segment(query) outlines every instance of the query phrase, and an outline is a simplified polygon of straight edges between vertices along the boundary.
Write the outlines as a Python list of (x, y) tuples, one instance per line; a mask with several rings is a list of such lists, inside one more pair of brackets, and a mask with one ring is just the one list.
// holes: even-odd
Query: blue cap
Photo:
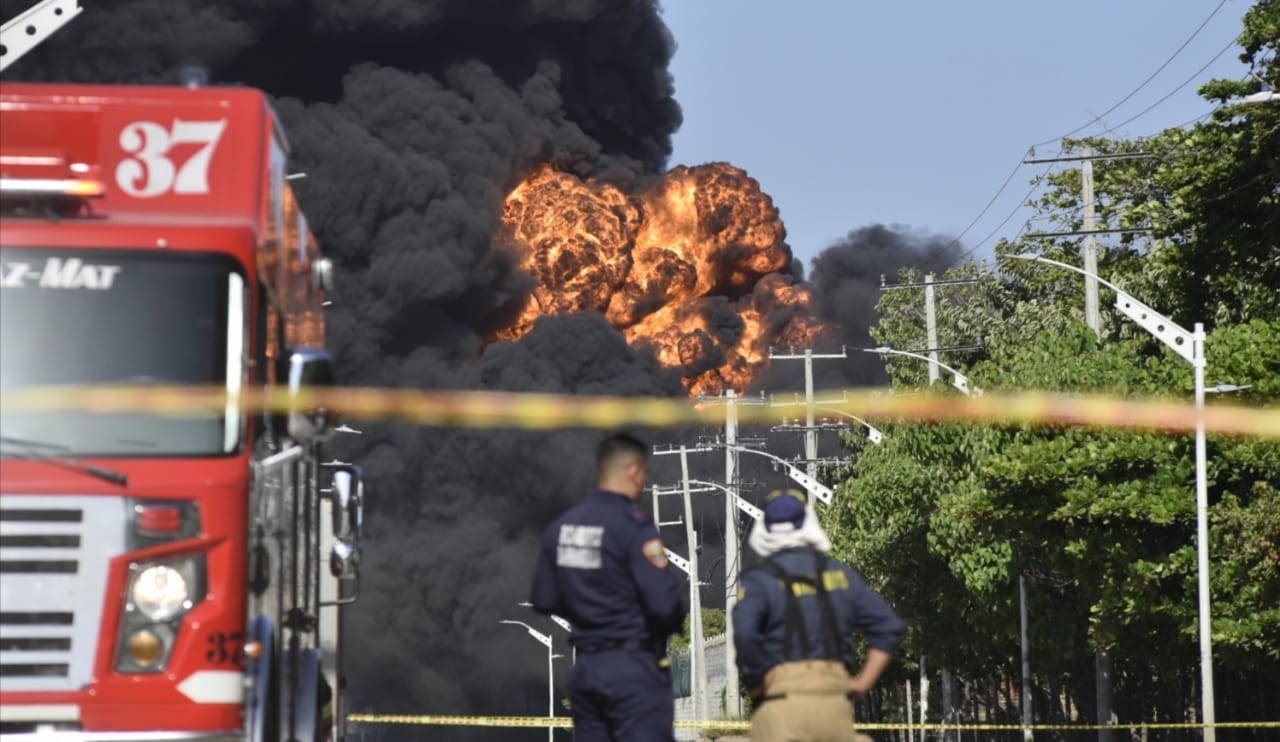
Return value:
[(806, 509), (806, 500), (804, 494), (792, 489), (777, 490), (769, 494), (764, 510), (764, 520), (767, 525), (785, 522), (792, 523), (797, 530), (803, 525)]

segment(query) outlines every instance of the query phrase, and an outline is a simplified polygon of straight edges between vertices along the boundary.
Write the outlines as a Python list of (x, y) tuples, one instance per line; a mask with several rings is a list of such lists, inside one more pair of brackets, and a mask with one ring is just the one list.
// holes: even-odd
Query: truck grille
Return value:
[(125, 501), (118, 497), (66, 496), (5, 496), (0, 499), (0, 682), (6, 691), (78, 690), (90, 680), (100, 627), (110, 560), (125, 551)]

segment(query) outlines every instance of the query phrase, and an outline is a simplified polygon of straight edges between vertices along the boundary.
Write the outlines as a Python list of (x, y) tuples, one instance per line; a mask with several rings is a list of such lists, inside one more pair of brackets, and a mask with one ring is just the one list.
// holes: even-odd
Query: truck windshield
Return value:
[[(244, 371), (247, 301), (244, 277), (237, 263), (224, 255), (102, 250), (0, 248), (0, 389), (7, 395), (26, 388), (68, 385), (225, 385), (230, 392), (239, 393)], [(9, 409), (0, 414), (0, 435), (55, 447), (69, 456), (192, 456), (229, 454), (240, 448), (243, 424), (239, 408), (230, 403), (225, 410), (166, 413), (88, 413), (76, 411), (22, 412)]]

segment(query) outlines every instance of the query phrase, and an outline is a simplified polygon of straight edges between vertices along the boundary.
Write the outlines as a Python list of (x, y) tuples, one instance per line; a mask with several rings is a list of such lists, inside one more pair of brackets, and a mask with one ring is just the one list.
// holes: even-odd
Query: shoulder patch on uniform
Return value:
[(642, 545), (642, 550), (647, 559), (657, 567), (661, 569), (667, 567), (668, 561), (663, 543), (660, 538), (655, 538), (647, 541)]

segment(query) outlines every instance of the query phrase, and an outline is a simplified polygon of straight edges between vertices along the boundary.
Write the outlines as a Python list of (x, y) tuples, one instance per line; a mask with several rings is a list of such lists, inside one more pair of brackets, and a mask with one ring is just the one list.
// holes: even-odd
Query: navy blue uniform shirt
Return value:
[(534, 577), (532, 595), (533, 608), (542, 613), (561, 615), (573, 625), (570, 641), (578, 650), (593, 651), (631, 640), (644, 643), (662, 639), (680, 630), (687, 611), (678, 582), (670, 570), (661, 539), (651, 519), (624, 495), (597, 489), (560, 516), (545, 531)]
[[(806, 591), (798, 597), (805, 620), (805, 632), (810, 639), (808, 657), (800, 657), (800, 643), (793, 639), (791, 648), (784, 650), (787, 608), (783, 582), (759, 567), (749, 570), (742, 576), (738, 602), (732, 615), (737, 662), (742, 678), (749, 688), (758, 688), (769, 669), (782, 662), (806, 659), (830, 659), (854, 666), (854, 632), (865, 635), (871, 647), (892, 653), (905, 632), (905, 625), (881, 596), (872, 589), (860, 574), (837, 560), (826, 557), (823, 578), (832, 606), (839, 643), (840, 657), (823, 657), (823, 635), (818, 594)], [(807, 547), (781, 550), (772, 556), (772, 560), (790, 574), (813, 575), (815, 570), (814, 551)]]

